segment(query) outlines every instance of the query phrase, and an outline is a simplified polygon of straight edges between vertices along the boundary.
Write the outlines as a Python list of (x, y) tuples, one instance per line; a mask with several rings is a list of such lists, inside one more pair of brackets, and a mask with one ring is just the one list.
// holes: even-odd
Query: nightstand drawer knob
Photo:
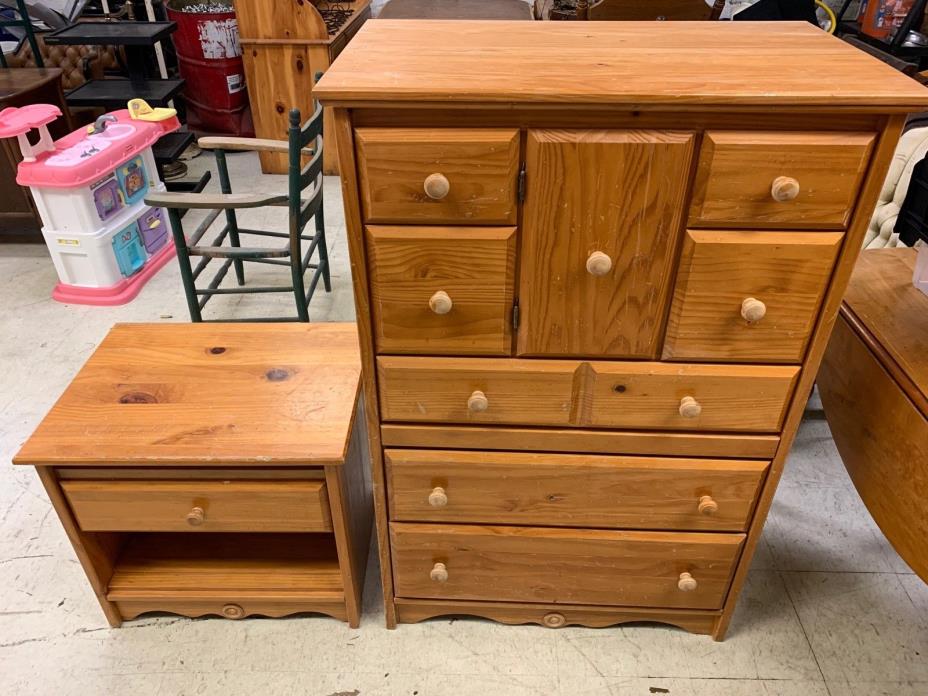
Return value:
[(425, 192), (428, 197), (434, 200), (442, 200), (447, 196), (450, 190), (450, 182), (442, 173), (433, 173), (426, 177), (423, 187)]
[(749, 297), (743, 300), (741, 307), (741, 315), (744, 320), (748, 322), (756, 322), (762, 320), (766, 313), (766, 305), (761, 301), (753, 297)]
[(435, 314), (442, 315), (449, 313), (453, 307), (453, 303), (449, 295), (444, 291), (436, 291), (431, 297), (429, 301), (429, 307)]
[(800, 191), (800, 184), (796, 178), (785, 176), (778, 176), (773, 181), (771, 187), (771, 195), (773, 199), (779, 202), (787, 202), (795, 199), (798, 195)]
[(698, 505), (698, 512), (703, 515), (712, 515), (716, 513), (719, 507), (717, 502), (709, 495), (704, 495), (699, 498)]
[(187, 513), (186, 518), (187, 523), (192, 526), (198, 526), (203, 524), (206, 519), (205, 509), (199, 506), (195, 506)]
[(600, 251), (594, 251), (588, 258), (586, 262), (586, 269), (592, 276), (602, 276), (608, 273), (612, 268), (612, 260), (608, 255)]
[(222, 612), (223, 616), (230, 619), (239, 619), (243, 617), (245, 613), (242, 607), (236, 604), (230, 604), (223, 605)]
[(429, 493), (428, 500), (429, 504), (433, 507), (442, 507), (446, 506), (448, 502), (448, 498), (444, 488), (442, 487), (436, 487)]
[(435, 582), (443, 583), (447, 581), (449, 576), (447, 569), (444, 563), (436, 562), (430, 572), (430, 579)]
[(470, 396), (467, 401), (467, 407), (472, 412), (482, 412), (487, 410), (489, 404), (486, 395), (481, 390), (475, 390)]
[(562, 627), (567, 623), (565, 618), (561, 613), (553, 612), (545, 615), (542, 620), (544, 625), (551, 628), (558, 628)]
[(688, 572), (682, 572), (679, 576), (677, 585), (679, 590), (686, 592), (695, 591), (698, 586), (696, 579)]
[(685, 396), (680, 400), (679, 413), (682, 417), (690, 419), (696, 418), (700, 416), (702, 407), (694, 397), (690, 396)]

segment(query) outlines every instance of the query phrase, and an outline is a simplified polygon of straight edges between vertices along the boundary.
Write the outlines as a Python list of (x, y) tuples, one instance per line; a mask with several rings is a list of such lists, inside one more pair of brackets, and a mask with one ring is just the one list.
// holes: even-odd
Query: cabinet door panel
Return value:
[(527, 137), (526, 184), (521, 251), (519, 355), (655, 358), (659, 352), (659, 341), (671, 277), (674, 252), (681, 227), (694, 140), (692, 133), (672, 131), (615, 130), (539, 130), (530, 130)]

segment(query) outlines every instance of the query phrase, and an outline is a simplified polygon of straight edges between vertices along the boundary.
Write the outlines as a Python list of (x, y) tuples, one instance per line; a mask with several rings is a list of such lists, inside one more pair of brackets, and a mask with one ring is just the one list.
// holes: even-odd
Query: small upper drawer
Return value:
[(844, 233), (760, 232), (689, 230), (685, 238), (663, 350), (663, 358), (669, 360), (687, 360), (800, 363), (803, 357)]
[(876, 137), (871, 133), (839, 132), (738, 131), (708, 131), (704, 136), (700, 154), (689, 219), (692, 226), (820, 228), (842, 229), (846, 227)]
[(512, 322), (516, 228), (429, 227), (387, 227), (373, 226), (366, 229), (374, 335), (377, 351), (388, 353), (510, 355), (512, 347)]
[(406, 128), (360, 128), (355, 132), (363, 209), (366, 223), (385, 223), (515, 224), (517, 217), (517, 185), (519, 161), (519, 131), (514, 129), (428, 129)]
[(88, 480), (62, 480), (61, 485), (82, 531), (139, 531), (162, 532), (196, 531), (231, 532), (315, 532), (333, 530), (325, 481), (242, 481)]
[(384, 421), (436, 422), (526, 425), (560, 425), (639, 429), (769, 432), (778, 431), (799, 369), (794, 366), (685, 364), (642, 362), (401, 357), (381, 357), (377, 359), (381, 412)]
[(390, 533), (396, 595), (400, 597), (711, 609), (721, 607), (745, 535), (721, 533), (686, 533), (519, 527), (390, 523)]
[(750, 517), (768, 461), (555, 454), (531, 452), (491, 452), (444, 450), (392, 449), (385, 450), (391, 520), (405, 521), (647, 529), (723, 531), (745, 531)]

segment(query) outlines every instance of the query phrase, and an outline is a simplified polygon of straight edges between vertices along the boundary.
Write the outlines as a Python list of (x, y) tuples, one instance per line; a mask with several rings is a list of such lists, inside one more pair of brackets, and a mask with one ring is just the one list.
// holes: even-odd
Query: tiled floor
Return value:
[[(872, 522), (845, 473), (820, 411), (811, 407), (802, 426), (727, 640), (721, 643), (666, 627), (634, 627), (593, 630), (503, 626), (480, 620), (436, 620), (388, 632), (384, 629), (376, 565), (370, 568), (361, 630), (324, 618), (228, 621), (216, 619), (146, 618), (109, 629), (34, 472), (9, 466), (11, 457), (114, 321), (187, 321), (176, 264), (164, 269), (132, 304), (116, 308), (65, 307), (48, 299), (55, 275), (43, 246), (0, 245), (0, 507), (0, 694), (121, 694), (169, 696), (175, 694), (464, 695), (581, 694), (704, 696), (928, 696), (928, 589), (901, 561)], [(353, 319), (349, 268), (337, 181), (327, 181), (327, 217), (333, 267), (333, 294), (319, 293), (310, 311), (315, 321)], [(275, 309), (290, 311), (287, 298), (260, 296), (255, 300), (216, 299), (213, 316), (238, 316)], [(253, 190), (279, 190), (281, 177), (257, 177), (256, 160), (250, 155), (232, 155), (233, 177)], [(255, 212), (251, 224), (282, 225), (282, 210)], [(209, 164), (205, 157), (194, 162), (194, 170)]]

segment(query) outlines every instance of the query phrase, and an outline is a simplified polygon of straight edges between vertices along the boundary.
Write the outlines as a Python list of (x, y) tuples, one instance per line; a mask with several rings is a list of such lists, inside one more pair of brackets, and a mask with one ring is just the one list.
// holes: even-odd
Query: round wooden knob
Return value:
[(699, 498), (698, 505), (698, 513), (705, 515), (711, 515), (716, 513), (719, 507), (717, 502), (709, 495), (704, 495)]
[(442, 487), (436, 487), (429, 493), (428, 500), (429, 504), (433, 507), (442, 507), (446, 506), (448, 502), (448, 498), (444, 488)]
[(545, 615), (542, 620), (544, 625), (551, 628), (558, 628), (563, 626), (567, 623), (565, 617), (559, 613), (553, 612)]
[(205, 510), (201, 507), (195, 505), (187, 514), (185, 519), (190, 526), (197, 526), (202, 525), (206, 518)]
[(444, 291), (436, 291), (431, 297), (429, 301), (429, 308), (436, 314), (443, 315), (448, 313), (451, 311), (453, 304), (449, 295)]
[(488, 400), (483, 391), (475, 390), (470, 396), (467, 401), (467, 406), (470, 411), (475, 412), (482, 412), (488, 409)]
[(793, 200), (797, 197), (800, 191), (800, 185), (797, 179), (786, 176), (778, 176), (773, 181), (771, 187), (771, 195), (773, 199), (779, 202), (785, 202)]
[(236, 604), (231, 604), (231, 603), (223, 606), (221, 611), (223, 616), (230, 619), (239, 619), (243, 617), (245, 613), (242, 607)]
[(586, 262), (586, 269), (591, 275), (598, 276), (602, 276), (608, 273), (612, 268), (612, 260), (608, 255), (600, 251), (594, 251), (588, 258)]
[(440, 562), (436, 562), (430, 572), (430, 579), (436, 582), (443, 583), (447, 581), (449, 576), (445, 564)]
[(687, 418), (696, 418), (700, 416), (702, 407), (696, 399), (690, 396), (685, 396), (680, 400), (679, 412), (682, 417)]
[(766, 313), (766, 305), (761, 301), (753, 297), (749, 297), (743, 300), (741, 308), (741, 315), (746, 322), (756, 322), (762, 319)]
[(686, 592), (688, 592), (696, 590), (698, 586), (696, 579), (688, 571), (680, 573), (677, 585), (679, 590)]
[(450, 190), (450, 183), (446, 177), (439, 173), (433, 173), (426, 177), (423, 187), (425, 192), (428, 197), (434, 200), (440, 200), (446, 197)]

